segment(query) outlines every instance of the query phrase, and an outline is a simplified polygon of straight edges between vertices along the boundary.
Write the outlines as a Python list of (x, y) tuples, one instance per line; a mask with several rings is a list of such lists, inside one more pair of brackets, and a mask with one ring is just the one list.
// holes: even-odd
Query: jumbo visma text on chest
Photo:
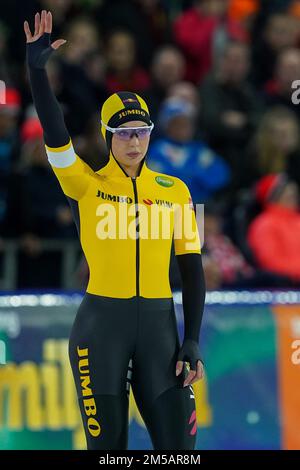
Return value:
[[(96, 197), (101, 201), (96, 208), (96, 234), (98, 239), (103, 240), (108, 238), (117, 239), (135, 238), (152, 239), (170, 239), (172, 236), (180, 238), (184, 236), (188, 239), (192, 239), (194, 235), (193, 218), (189, 206), (185, 208), (171, 201), (154, 197), (144, 197), (137, 203), (132, 196), (110, 194), (98, 189)], [(139, 223), (138, 230), (136, 228), (136, 224), (137, 218)], [(180, 220), (181, 222), (176, 224), (175, 220)]]

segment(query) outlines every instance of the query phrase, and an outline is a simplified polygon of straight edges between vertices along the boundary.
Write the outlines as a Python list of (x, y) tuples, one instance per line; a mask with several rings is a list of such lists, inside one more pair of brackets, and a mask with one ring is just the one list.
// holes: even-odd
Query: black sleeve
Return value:
[(33, 99), (39, 119), (43, 128), (45, 143), (50, 147), (60, 147), (65, 145), (71, 140), (65, 124), (62, 111), (50, 86), (46, 70), (29, 68), (29, 76)]
[(30, 83), (33, 99), (37, 113), (44, 131), (44, 139), (46, 144), (50, 147), (58, 147), (66, 145), (71, 140), (65, 124), (63, 114), (58, 102), (50, 86), (47, 74), (45, 67), (46, 63), (50, 56), (54, 51), (50, 44), (50, 34), (45, 33), (37, 41), (27, 44), (26, 57)]
[(202, 321), (204, 306), (206, 289), (201, 254), (192, 253), (190, 254), (180, 255), (176, 256), (181, 274), (182, 282), (182, 298), (184, 317), (184, 340), (190, 339), (198, 342), (199, 340), (200, 330)]

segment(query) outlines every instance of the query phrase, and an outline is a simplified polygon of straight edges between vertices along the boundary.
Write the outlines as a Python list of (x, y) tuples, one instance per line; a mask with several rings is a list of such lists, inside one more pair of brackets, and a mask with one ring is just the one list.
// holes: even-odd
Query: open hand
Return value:
[[(24, 30), (26, 37), (27, 43), (31, 43), (36, 41), (43, 36), (44, 32), (45, 33), (51, 34), (52, 30), (52, 14), (50, 11), (46, 12), (46, 10), (42, 10), (41, 14), (36, 12), (35, 17), (35, 25), (34, 34), (32, 35), (29, 25), (27, 21), (24, 22)], [(67, 41), (63, 39), (58, 39), (51, 44), (51, 47), (56, 50), (63, 44)]]

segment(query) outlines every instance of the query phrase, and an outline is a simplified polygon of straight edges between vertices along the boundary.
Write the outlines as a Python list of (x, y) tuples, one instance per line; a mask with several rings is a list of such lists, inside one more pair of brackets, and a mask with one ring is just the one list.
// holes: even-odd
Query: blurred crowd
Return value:
[[(107, 159), (106, 147), (100, 133), (100, 110), (103, 102), (111, 93), (122, 90), (137, 92), (147, 101), (155, 125), (148, 154), (148, 166), (157, 171), (180, 177), (190, 188), (194, 203), (205, 203), (205, 230), (203, 258), (208, 289), (300, 287), (300, 224), (299, 201), (300, 169), (300, 105), (292, 97), (298, 87), (293, 82), (300, 79), (300, 0), (82, 0), (1, 0), (0, 33), (0, 79), (6, 83), (6, 103), (0, 106), (0, 257), (8, 238), (20, 241), (18, 288), (59, 288), (62, 282), (58, 267), (61, 262), (59, 253), (46, 253), (41, 247), (41, 239), (75, 240), (77, 235), (70, 208), (48, 163), (43, 144), (43, 133), (32, 102), (25, 62), (25, 40), (22, 24), (26, 18), (32, 27), (35, 13), (43, 9), (52, 10), (54, 27), (53, 38), (64, 38), (68, 42), (49, 60), (48, 75), (53, 89), (63, 109), (67, 126), (78, 154), (96, 171)], [(83, 257), (78, 266), (79, 283), (85, 288), (88, 270)], [(171, 279), (173, 288), (180, 287), (178, 272), (172, 259)]]

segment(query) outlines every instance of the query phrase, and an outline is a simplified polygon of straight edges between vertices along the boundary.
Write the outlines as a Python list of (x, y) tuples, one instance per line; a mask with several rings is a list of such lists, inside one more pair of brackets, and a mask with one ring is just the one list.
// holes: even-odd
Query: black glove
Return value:
[(192, 370), (196, 371), (197, 369), (197, 361), (199, 360), (203, 363), (203, 362), (200, 356), (200, 352), (198, 343), (195, 341), (190, 339), (186, 339), (183, 343), (181, 348), (178, 354), (178, 356), (177, 360), (180, 361), (188, 362), (190, 365), (190, 370)]
[(33, 42), (27, 43), (26, 48), (26, 57), (27, 63), (30, 68), (39, 69), (45, 69), (45, 66), (49, 58), (54, 51), (54, 49), (51, 45), (51, 33), (44, 33), (40, 38)]

